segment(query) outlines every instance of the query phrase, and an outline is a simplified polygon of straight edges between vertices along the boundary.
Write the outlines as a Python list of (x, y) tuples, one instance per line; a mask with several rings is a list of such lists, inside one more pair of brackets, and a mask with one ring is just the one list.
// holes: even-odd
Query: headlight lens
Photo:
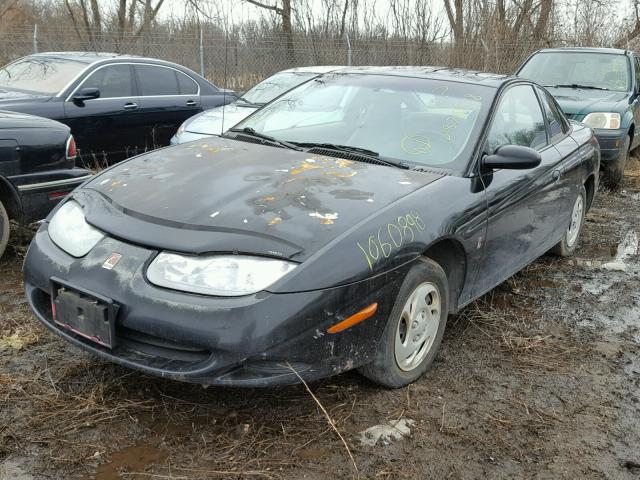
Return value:
[(77, 202), (70, 200), (63, 205), (56, 213), (51, 220), (48, 227), (48, 232), (51, 239), (56, 245), (66, 252), (75, 257), (81, 257), (85, 255), (104, 237), (103, 233), (86, 223), (84, 214), (82, 208)]
[(179, 127), (177, 131), (177, 135), (178, 135), (182, 134), (185, 130), (186, 126), (186, 122), (183, 122)]
[(252, 294), (263, 290), (281, 278), (295, 268), (296, 264), (291, 262), (254, 256), (232, 255), (220, 255), (203, 257), (187, 256), (170, 253), (162, 252), (150, 264), (147, 271), (148, 280), (155, 285), (177, 290), (208, 295), (227, 296), (239, 296)]
[(606, 129), (616, 129), (620, 128), (620, 114), (618, 113), (595, 112), (587, 115), (582, 122), (593, 128)]

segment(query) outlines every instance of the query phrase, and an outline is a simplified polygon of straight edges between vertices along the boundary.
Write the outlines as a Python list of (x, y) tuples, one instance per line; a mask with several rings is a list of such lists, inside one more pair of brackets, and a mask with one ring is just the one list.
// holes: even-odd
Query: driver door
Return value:
[(563, 173), (561, 154), (549, 141), (548, 134), (540, 104), (532, 86), (527, 83), (509, 87), (502, 95), (493, 115), (482, 155), (491, 154), (500, 146), (509, 144), (526, 146), (536, 149), (543, 159), (538, 167), (525, 170), (497, 170), (481, 172), (481, 178), (486, 192), (488, 205), (488, 225), (483, 264), (479, 278), (484, 285), (497, 285), (552, 247), (556, 240), (559, 224), (558, 215), (562, 204), (564, 183), (560, 181)]
[(137, 148), (143, 146), (144, 117), (139, 110), (139, 99), (137, 95), (132, 68), (130, 64), (113, 64), (96, 69), (83, 81), (76, 91), (86, 88), (97, 88), (100, 92), (100, 98), (77, 102), (70, 98), (65, 102), (65, 116), (75, 138), (80, 153), (85, 163), (96, 159), (101, 163), (113, 163), (134, 154)]

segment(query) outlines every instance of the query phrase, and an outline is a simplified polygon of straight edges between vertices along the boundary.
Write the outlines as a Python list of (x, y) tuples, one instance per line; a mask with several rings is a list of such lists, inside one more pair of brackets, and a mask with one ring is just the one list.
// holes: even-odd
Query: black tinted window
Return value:
[(81, 88), (98, 88), (100, 92), (100, 98), (129, 97), (134, 95), (134, 83), (129, 65), (112, 65), (100, 69), (91, 74), (83, 84)]
[(537, 89), (545, 112), (548, 127), (551, 139), (553, 141), (564, 134), (568, 130), (562, 115), (558, 110), (555, 103), (551, 98), (549, 94), (541, 89)]
[(494, 152), (499, 147), (503, 145), (519, 145), (539, 149), (547, 144), (546, 131), (540, 105), (532, 87), (528, 85), (518, 85), (507, 90), (500, 100), (493, 119), (488, 139), (490, 153)]
[(141, 95), (145, 96), (162, 95), (178, 95), (179, 91), (177, 79), (175, 74), (175, 70), (168, 68), (144, 65), (135, 66), (141, 90)]
[(187, 94), (192, 95), (197, 94), (198, 88), (197, 84), (191, 78), (184, 74), (175, 71), (176, 76), (177, 76), (180, 94), (186, 95)]

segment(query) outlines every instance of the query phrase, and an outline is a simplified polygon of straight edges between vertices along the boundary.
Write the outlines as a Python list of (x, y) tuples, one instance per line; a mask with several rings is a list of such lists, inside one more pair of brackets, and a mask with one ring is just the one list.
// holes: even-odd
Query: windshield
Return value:
[(267, 103), (283, 93), (300, 84), (318, 75), (318, 73), (302, 72), (285, 72), (278, 73), (264, 80), (253, 87), (241, 97), (252, 103), (259, 104)]
[(86, 63), (65, 59), (36, 56), (28, 56), (0, 68), (0, 88), (6, 88), (30, 92), (49, 94), (57, 94), (79, 73), (86, 67)]
[(616, 91), (630, 91), (630, 78), (629, 63), (625, 55), (617, 54), (578, 52), (542, 52), (533, 56), (522, 69), (518, 75), (536, 82), (544, 86), (553, 86), (560, 85), (567, 86), (576, 85)]
[(385, 75), (349, 74), (327, 74), (292, 90), (239, 123), (235, 128), (249, 128), (280, 140), (302, 144), (325, 143), (356, 147), (377, 152), (382, 157), (416, 165), (433, 166), (459, 171), (466, 166), (472, 144), (469, 138), (476, 138), (495, 92), (492, 88), (466, 83)]

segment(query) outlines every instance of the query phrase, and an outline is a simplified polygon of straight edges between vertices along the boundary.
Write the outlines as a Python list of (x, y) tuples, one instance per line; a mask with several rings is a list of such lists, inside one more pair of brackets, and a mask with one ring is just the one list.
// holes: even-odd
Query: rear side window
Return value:
[(97, 88), (100, 92), (100, 98), (130, 97), (134, 95), (134, 84), (131, 70), (129, 65), (111, 65), (99, 69), (90, 75), (83, 83), (81, 88)]
[(640, 84), (640, 58), (636, 57), (634, 57), (635, 75), (635, 84), (634, 86), (636, 90)]
[(175, 73), (177, 77), (178, 81), (179, 88), (180, 94), (185, 95), (193, 95), (197, 94), (198, 90), (198, 86), (196, 82), (188, 76), (182, 73), (176, 71)]
[(546, 129), (541, 108), (533, 89), (530, 85), (517, 85), (506, 91), (500, 100), (493, 119), (488, 138), (489, 153), (494, 153), (497, 148), (504, 145), (517, 145), (530, 147), (539, 150), (547, 145)]
[(168, 95), (177, 95), (180, 93), (177, 80), (174, 69), (147, 65), (137, 65), (135, 67), (141, 91), (141, 95), (145, 96)]
[(568, 131), (568, 127), (560, 112), (558, 110), (555, 103), (551, 98), (549, 94), (541, 89), (537, 88), (541, 102), (545, 111), (547, 126), (549, 130), (551, 141), (555, 141), (563, 136)]

